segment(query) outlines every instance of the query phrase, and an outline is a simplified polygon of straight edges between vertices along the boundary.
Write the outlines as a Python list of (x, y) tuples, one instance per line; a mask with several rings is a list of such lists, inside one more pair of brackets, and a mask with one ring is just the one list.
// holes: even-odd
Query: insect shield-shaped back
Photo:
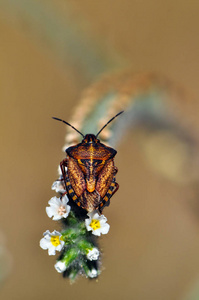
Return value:
[(68, 196), (80, 207), (90, 212), (99, 209), (100, 213), (105, 205), (109, 205), (109, 200), (120, 186), (116, 182), (116, 177), (117, 169), (114, 165), (114, 158), (117, 152), (116, 150), (101, 143), (97, 137), (102, 130), (117, 116), (123, 112), (121, 112), (114, 117), (99, 131), (97, 135), (90, 134), (84, 135), (68, 123), (60, 119), (54, 118), (63, 122), (72, 127), (84, 137), (81, 143), (66, 149), (67, 156), (60, 164), (63, 178)]
[[(91, 134), (87, 134), (81, 143), (75, 146), (71, 147), (66, 150), (68, 157), (67, 169), (69, 181), (71, 185), (72, 189), (77, 197), (77, 199), (72, 199), (77, 200), (77, 204), (88, 211), (93, 211), (100, 207), (100, 205), (109, 200), (109, 197), (106, 195), (113, 180), (114, 176), (116, 172), (113, 159), (117, 152), (112, 148), (108, 147), (98, 141), (95, 136)], [(107, 196), (106, 200), (104, 198)]]

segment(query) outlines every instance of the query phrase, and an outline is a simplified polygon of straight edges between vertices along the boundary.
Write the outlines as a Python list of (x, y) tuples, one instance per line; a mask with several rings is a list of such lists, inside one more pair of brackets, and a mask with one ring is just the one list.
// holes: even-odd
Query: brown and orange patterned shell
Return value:
[[(109, 195), (112, 195), (112, 190), (109, 190), (111, 184), (112, 184), (113, 188), (116, 185), (113, 179), (115, 175), (116, 171), (114, 164), (114, 157), (117, 152), (114, 148), (108, 147), (103, 144), (92, 134), (87, 134), (84, 138), (82, 142), (74, 146), (70, 147), (66, 149), (67, 158), (67, 172), (69, 181), (66, 185), (70, 186), (70, 190), (69, 188), (68, 191), (74, 201), (76, 201), (77, 205), (80, 206), (90, 212), (95, 210), (101, 205), (102, 201), (107, 201), (108, 197), (105, 197), (107, 192), (109, 191)], [(72, 194), (74, 190), (75, 195)]]
[(96, 142), (94, 143), (89, 143), (85, 142), (80, 143), (75, 146), (69, 147), (69, 148), (65, 150), (69, 157), (72, 157), (78, 160), (79, 159), (98, 159), (105, 160), (105, 161), (114, 157), (117, 153), (118, 152), (114, 149), (110, 147), (108, 147), (101, 143), (96, 138)]

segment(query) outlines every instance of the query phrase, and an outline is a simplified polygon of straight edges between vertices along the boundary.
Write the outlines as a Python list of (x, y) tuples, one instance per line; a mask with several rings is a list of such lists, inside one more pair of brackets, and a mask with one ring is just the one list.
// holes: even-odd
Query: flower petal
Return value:
[(92, 248), (94, 249), (89, 250), (87, 254), (87, 258), (92, 261), (93, 260), (97, 260), (99, 256), (99, 250), (96, 248)]
[(50, 247), (48, 250), (48, 254), (51, 255), (55, 255), (56, 253), (55, 247)]
[(61, 200), (64, 205), (66, 205), (67, 204), (69, 200), (67, 196), (65, 195), (64, 195)]
[(61, 233), (56, 230), (54, 230), (51, 235), (56, 235), (61, 236)]
[(40, 247), (45, 250), (48, 249), (48, 245), (45, 238), (42, 238), (40, 241)]
[(51, 218), (54, 214), (54, 209), (51, 208), (53, 207), (46, 207), (46, 212), (49, 218)]
[(98, 276), (98, 271), (95, 269), (93, 269), (88, 272), (88, 276), (91, 278), (94, 278)]
[(51, 187), (52, 190), (54, 190), (59, 193), (64, 193), (65, 191), (64, 183), (63, 180), (57, 180), (54, 182), (53, 183)]
[(100, 220), (100, 217), (98, 213), (97, 212), (93, 214), (92, 219)]
[(50, 237), (50, 233), (51, 234), (49, 230), (46, 230), (43, 234), (43, 235), (45, 238), (48, 234)]
[(62, 273), (66, 270), (66, 266), (65, 262), (59, 261), (54, 265), (54, 266), (57, 271), (57, 272)]
[(101, 234), (101, 228), (99, 229), (93, 230), (92, 228), (92, 233), (97, 236), (100, 236)]
[(110, 226), (110, 225), (106, 223), (107, 224), (104, 224), (101, 228), (101, 233), (103, 234), (107, 234), (109, 232)]
[(52, 214), (54, 215), (52, 219), (53, 220), (57, 221), (58, 220), (62, 219), (64, 217), (60, 215), (57, 213)]
[(54, 197), (52, 197), (48, 202), (49, 205), (52, 206), (59, 206), (61, 203), (60, 198)]

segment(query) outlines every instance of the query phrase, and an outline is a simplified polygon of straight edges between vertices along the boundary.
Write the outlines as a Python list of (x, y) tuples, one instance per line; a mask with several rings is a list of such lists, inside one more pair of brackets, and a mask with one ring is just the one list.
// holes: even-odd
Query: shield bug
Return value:
[(70, 126), (80, 134), (83, 138), (82, 142), (65, 150), (66, 154), (66, 157), (60, 164), (63, 180), (65, 184), (65, 188), (68, 195), (78, 206), (89, 212), (96, 210), (102, 211), (103, 207), (109, 205), (110, 199), (119, 187), (118, 183), (116, 181), (116, 177), (117, 169), (114, 164), (114, 158), (117, 152), (116, 150), (101, 143), (97, 137), (101, 132), (109, 123), (123, 112), (122, 110), (105, 124), (96, 135), (92, 134), (88, 134), (84, 135), (69, 123), (59, 118), (53, 117), (53, 119), (60, 121)]

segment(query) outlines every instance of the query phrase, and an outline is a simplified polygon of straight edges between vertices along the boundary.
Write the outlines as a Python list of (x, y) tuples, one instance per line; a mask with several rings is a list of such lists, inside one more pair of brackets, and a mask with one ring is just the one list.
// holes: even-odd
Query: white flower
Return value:
[(62, 273), (66, 270), (66, 266), (65, 262), (59, 261), (54, 265), (54, 266), (57, 271), (57, 272)]
[(56, 191), (58, 193), (62, 193), (62, 194), (66, 192), (64, 182), (63, 180), (57, 180), (55, 181), (54, 181), (51, 187), (51, 189)]
[(54, 255), (56, 254), (56, 250), (59, 251), (61, 251), (64, 245), (64, 240), (63, 242), (61, 233), (55, 230), (51, 233), (50, 232), (48, 229), (43, 235), (45, 236), (40, 240), (40, 247), (45, 250), (49, 249), (48, 250), (48, 254), (50, 255)]
[(87, 256), (88, 260), (92, 261), (93, 260), (97, 260), (99, 256), (99, 250), (96, 248), (92, 248), (94, 249), (88, 250)]
[(95, 211), (87, 214), (89, 217), (89, 219), (85, 219), (85, 224), (88, 231), (92, 231), (93, 234), (99, 236), (102, 234), (107, 234), (109, 230), (110, 226), (110, 225), (106, 223), (107, 219), (104, 215), (100, 215), (96, 212)]
[(50, 206), (51, 207), (46, 207), (46, 212), (49, 218), (50, 216), (50, 219), (53, 215), (53, 220), (59, 220), (62, 218), (67, 218), (68, 215), (70, 211), (70, 206), (65, 204), (69, 203), (67, 202), (69, 201), (66, 195), (64, 195), (61, 199), (56, 197), (52, 197), (48, 202), (48, 203)]
[(93, 278), (97, 277), (98, 275), (98, 271), (97, 270), (93, 268), (94, 269), (92, 269), (87, 273), (88, 277)]

